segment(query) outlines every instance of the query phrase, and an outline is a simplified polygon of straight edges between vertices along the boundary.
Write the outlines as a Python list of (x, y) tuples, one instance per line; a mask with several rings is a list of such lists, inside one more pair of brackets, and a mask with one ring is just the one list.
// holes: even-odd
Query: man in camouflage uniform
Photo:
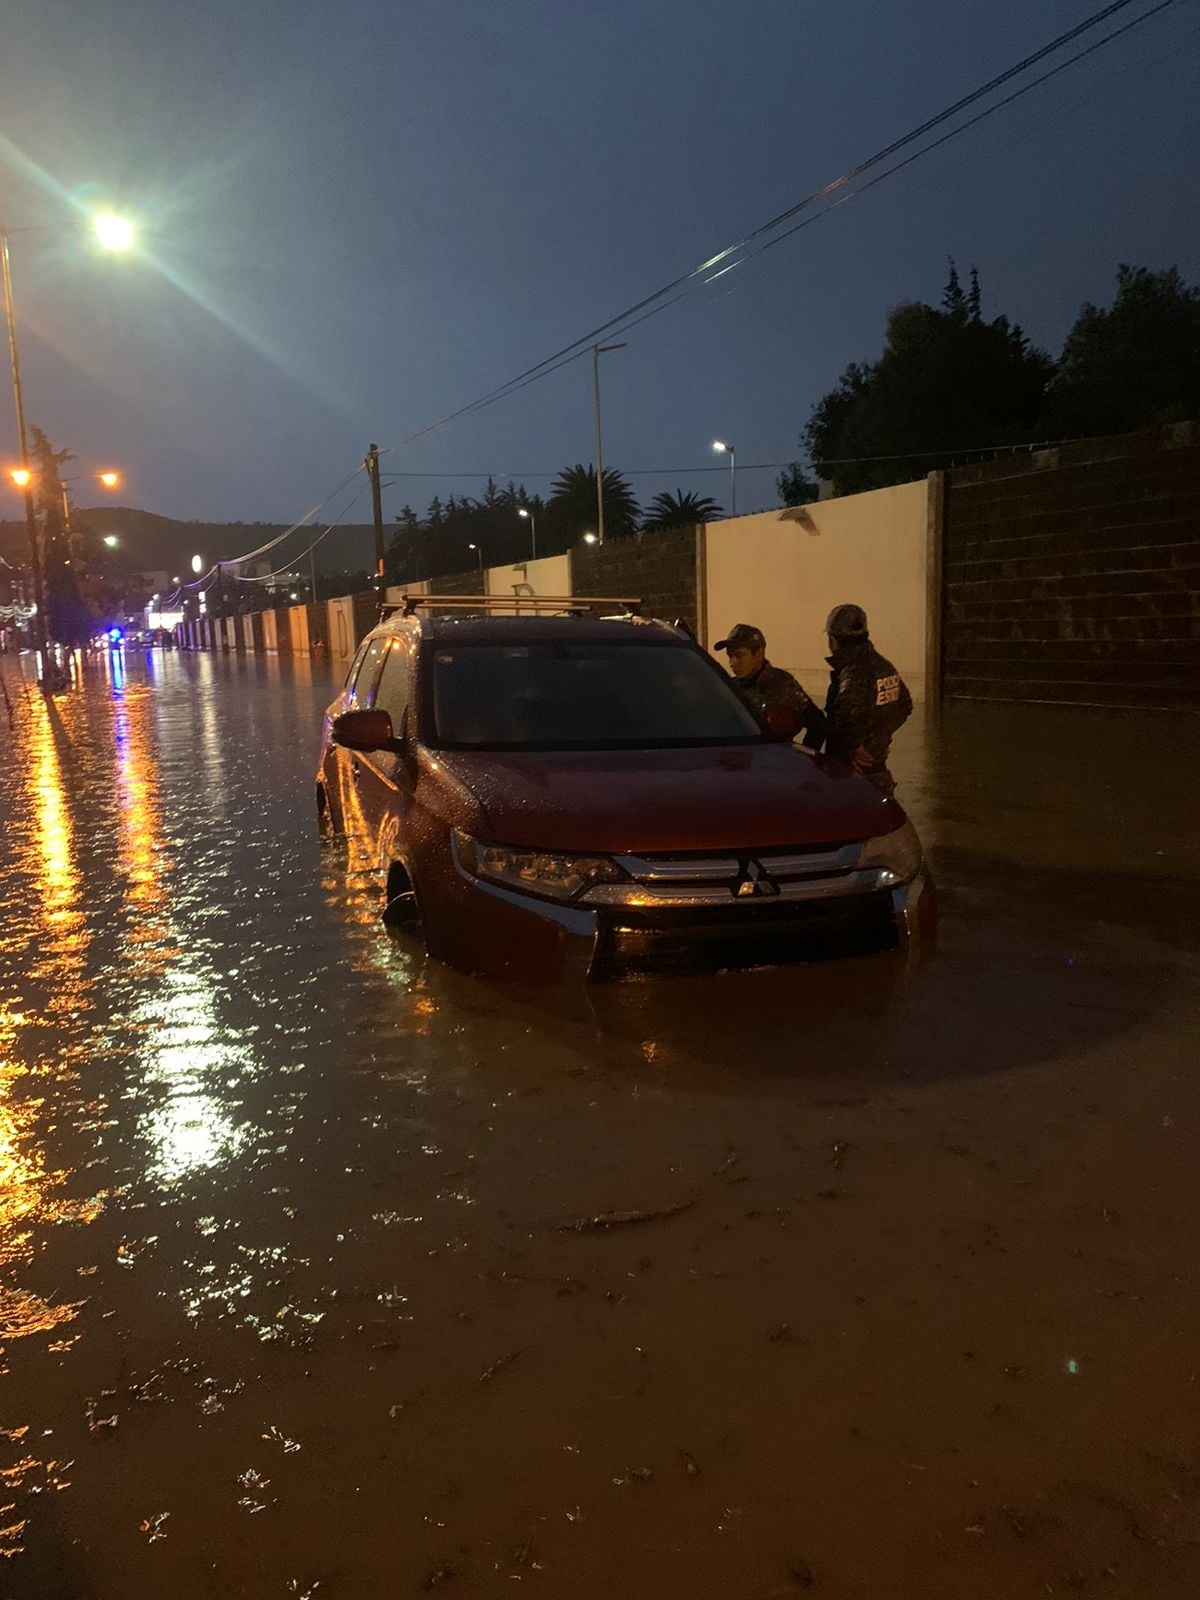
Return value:
[(730, 672), (735, 681), (734, 686), (759, 717), (763, 718), (768, 708), (776, 708), (788, 718), (792, 725), (785, 737), (792, 738), (802, 733), (802, 743), (818, 750), (825, 736), (825, 716), (790, 673), (774, 666), (767, 660), (764, 634), (757, 627), (739, 623), (713, 649), (728, 652)]
[(865, 611), (857, 605), (845, 604), (835, 607), (825, 624), (830, 646), (831, 681), (825, 709), (828, 722), (826, 753), (850, 764), (887, 796), (894, 794), (896, 785), (887, 765), (892, 736), (912, 712), (912, 697), (893, 664), (876, 651), (870, 641)]

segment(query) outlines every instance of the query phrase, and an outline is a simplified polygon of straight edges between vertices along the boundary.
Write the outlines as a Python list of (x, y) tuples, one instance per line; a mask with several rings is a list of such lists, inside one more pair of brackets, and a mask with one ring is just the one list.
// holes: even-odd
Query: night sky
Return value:
[[(8, 11), (0, 60), (0, 216), (8, 228), (40, 227), (12, 240), (30, 421), (79, 454), (81, 470), (116, 462), (129, 473), (124, 501), (182, 518), (293, 521), (352, 470), (371, 438), (386, 446), (488, 390), (707, 256), (1095, 10), (1100, 0), (839, 0), (609, 0), (595, 7), (542, 0), (288, 0), (212, 0), (192, 7), (152, 0), (46, 0)], [(987, 315), (1006, 311), (1053, 351), (1083, 300), (1110, 300), (1116, 263), (1178, 266), (1200, 280), (1200, 4), (1179, 0), (1159, 17), (933, 156), (629, 335), (629, 348), (604, 359), (606, 462), (633, 473), (641, 497), (677, 484), (725, 496), (712, 438), (732, 438), (744, 463), (791, 460), (810, 407), (850, 360), (878, 353), (886, 311), (903, 298), (938, 299), (949, 254), (981, 271)], [(384, 513), (482, 483), (449, 474), (493, 471), (544, 491), (560, 466), (593, 458), (590, 365), (585, 361), (387, 458), (388, 470), (424, 474), (388, 488)], [(97, 258), (80, 229), (80, 207), (103, 201), (135, 212), (144, 231), (141, 259)], [(739, 510), (773, 504), (773, 470), (739, 478)], [(14, 425), (4, 389), (0, 448), (11, 457)], [(712, 476), (680, 476), (672, 469), (716, 466)]]

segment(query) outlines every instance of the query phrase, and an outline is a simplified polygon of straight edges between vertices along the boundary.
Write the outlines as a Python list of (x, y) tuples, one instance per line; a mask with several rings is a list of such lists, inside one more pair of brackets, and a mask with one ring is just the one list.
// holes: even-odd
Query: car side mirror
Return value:
[(769, 734), (778, 740), (792, 740), (802, 730), (803, 720), (793, 709), (778, 705), (767, 705), (763, 712), (763, 720)]
[(348, 749), (364, 752), (385, 751), (397, 754), (403, 753), (406, 743), (395, 736), (390, 715), (386, 710), (351, 710), (335, 718), (331, 730), (334, 742)]

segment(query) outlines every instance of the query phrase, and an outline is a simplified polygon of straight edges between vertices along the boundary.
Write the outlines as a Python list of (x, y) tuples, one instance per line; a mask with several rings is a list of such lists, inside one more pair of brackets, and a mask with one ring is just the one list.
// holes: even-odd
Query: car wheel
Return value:
[(420, 927), (421, 919), (419, 903), (415, 886), (404, 864), (395, 860), (389, 868), (385, 882), (385, 904), (381, 919), (390, 927), (411, 929)]

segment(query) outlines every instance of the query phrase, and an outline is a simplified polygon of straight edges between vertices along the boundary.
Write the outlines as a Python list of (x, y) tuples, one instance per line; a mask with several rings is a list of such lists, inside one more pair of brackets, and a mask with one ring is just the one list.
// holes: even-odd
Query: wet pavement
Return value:
[(942, 930), (935, 953), (542, 995), (474, 982), (427, 963), (410, 936), (384, 930), (372, 881), (316, 837), (312, 774), (319, 709), (332, 697), (328, 669), (296, 660), (133, 654), (91, 664), (84, 687), (47, 705), (4, 656), (0, 942), (0, 1595), (29, 1600), (408, 1596), (684, 1597), (975, 1600), (1060, 1594), (1163, 1600), (1200, 1594), (1200, 1275), (1193, 1246), (1200, 1194), (1198, 730), (1122, 714), (960, 705), (899, 737), (895, 767), (941, 883)]

